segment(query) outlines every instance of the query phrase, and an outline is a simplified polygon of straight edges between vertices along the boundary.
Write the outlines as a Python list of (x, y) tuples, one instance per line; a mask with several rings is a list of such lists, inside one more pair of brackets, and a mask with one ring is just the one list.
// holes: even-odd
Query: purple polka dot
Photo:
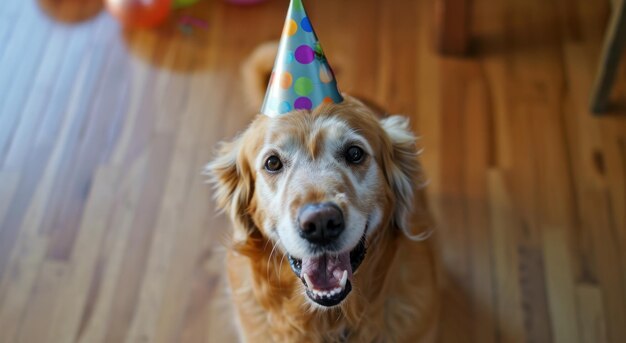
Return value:
[(311, 100), (307, 97), (300, 97), (295, 100), (294, 105), (295, 109), (304, 109), (309, 110), (312, 108), (312, 104)]
[(311, 63), (315, 59), (315, 55), (314, 51), (310, 46), (306, 45), (301, 45), (296, 49), (295, 53), (295, 57), (298, 62), (302, 64), (307, 64)]

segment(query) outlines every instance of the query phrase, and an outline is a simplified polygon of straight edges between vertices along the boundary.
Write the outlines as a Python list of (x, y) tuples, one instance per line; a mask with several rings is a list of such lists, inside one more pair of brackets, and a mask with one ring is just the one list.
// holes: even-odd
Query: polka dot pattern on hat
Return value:
[(312, 102), (310, 98), (306, 97), (300, 97), (296, 99), (294, 105), (296, 109), (303, 109), (308, 110), (312, 109)]
[(298, 62), (302, 64), (308, 64), (314, 61), (315, 57), (315, 52), (310, 46), (306, 45), (301, 45), (296, 49), (295, 53), (295, 57)]
[(296, 94), (303, 96), (309, 95), (312, 92), (313, 88), (313, 84), (311, 80), (307, 77), (301, 77), (296, 80), (294, 87)]
[(288, 112), (292, 110), (292, 108), (291, 104), (287, 101), (282, 101), (279, 106), (279, 108), (278, 110), (282, 113)]
[(280, 87), (284, 89), (288, 89), (291, 87), (293, 80), (292, 75), (288, 72), (284, 72), (281, 74), (280, 81)]
[(340, 103), (343, 99), (338, 89), (335, 77), (319, 42), (309, 18), (302, 4), (302, 0), (291, 0), (281, 39), (275, 64), (261, 112), (269, 116), (276, 116), (288, 113), (295, 110), (312, 110), (323, 104)]
[(292, 19), (290, 19), (286, 21), (286, 22), (284, 30), (284, 34), (287, 34), (288, 36), (292, 36), (296, 33), (298, 28), (297, 23)]
[(309, 17), (305, 17), (301, 20), (300, 24), (302, 29), (307, 32), (312, 32), (312, 27), (310, 22), (308, 18)]

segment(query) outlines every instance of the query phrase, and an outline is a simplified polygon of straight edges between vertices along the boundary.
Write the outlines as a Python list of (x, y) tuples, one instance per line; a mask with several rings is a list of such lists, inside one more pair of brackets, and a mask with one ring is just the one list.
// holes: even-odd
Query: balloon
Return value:
[(164, 22), (167, 18), (171, 10), (172, 4), (172, 0), (106, 0), (107, 7), (112, 14), (121, 22), (125, 25), (131, 27), (142, 27), (146, 28), (156, 26)]

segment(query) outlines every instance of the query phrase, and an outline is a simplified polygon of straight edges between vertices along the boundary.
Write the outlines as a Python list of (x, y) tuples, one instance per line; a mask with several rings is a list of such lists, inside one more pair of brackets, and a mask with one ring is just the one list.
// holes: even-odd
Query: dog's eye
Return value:
[(280, 159), (276, 156), (271, 156), (266, 160), (265, 165), (265, 169), (270, 172), (275, 172), (279, 171), (282, 167), (283, 165)]
[(346, 152), (346, 158), (347, 162), (354, 164), (357, 164), (361, 162), (364, 158), (364, 151), (359, 147), (355, 146), (351, 146)]

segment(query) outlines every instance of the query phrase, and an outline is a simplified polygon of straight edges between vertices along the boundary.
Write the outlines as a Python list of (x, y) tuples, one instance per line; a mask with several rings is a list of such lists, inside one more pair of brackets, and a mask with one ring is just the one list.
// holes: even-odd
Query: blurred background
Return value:
[[(114, 17), (101, 0), (1, 0), (0, 5), (0, 342), (235, 342), (222, 265), (229, 228), (227, 218), (217, 215), (201, 168), (212, 156), (217, 143), (244, 129), (255, 113), (241, 92), (240, 65), (259, 44), (280, 38), (288, 0), (244, 1), (209, 0), (179, 1), (175, 10), (167, 0), (142, 1), (156, 8), (129, 14), (119, 0), (109, 0)], [(445, 278), (440, 342), (626, 342), (626, 74), (619, 66), (625, 30), (623, 1), (600, 0), (307, 0), (305, 4), (343, 91), (373, 100), (391, 112), (408, 115), (424, 149), (422, 161), (430, 182), (427, 191), (436, 216)]]

